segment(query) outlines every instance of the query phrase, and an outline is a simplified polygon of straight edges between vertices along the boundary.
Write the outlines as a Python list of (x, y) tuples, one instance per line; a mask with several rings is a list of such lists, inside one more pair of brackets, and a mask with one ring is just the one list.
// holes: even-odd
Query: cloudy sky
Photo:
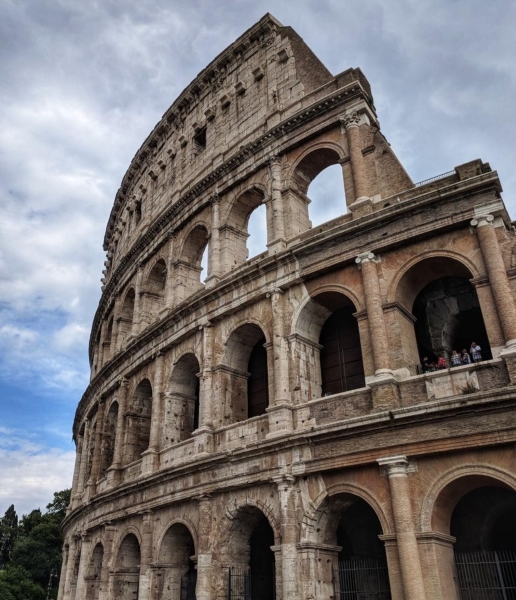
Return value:
[[(134, 153), (177, 95), (215, 56), (270, 10), (285, 25), (292, 25), (333, 73), (360, 66), (371, 82), (382, 129), (415, 182), (425, 179), (479, 157), (499, 171), (511, 215), (516, 218), (515, 124), (516, 72), (516, 3), (511, 0), (282, 0), (271, 3), (257, 0), (1, 0), (0, 9), (0, 517), (12, 502), (20, 514), (50, 502), (53, 492), (70, 486), (74, 456), (71, 429), (75, 407), (88, 382), (87, 346), (89, 330), (100, 293), (104, 229), (116, 191)], [(333, 216), (325, 210), (342, 201), (340, 187), (331, 176), (314, 184), (312, 212), (314, 222)]]

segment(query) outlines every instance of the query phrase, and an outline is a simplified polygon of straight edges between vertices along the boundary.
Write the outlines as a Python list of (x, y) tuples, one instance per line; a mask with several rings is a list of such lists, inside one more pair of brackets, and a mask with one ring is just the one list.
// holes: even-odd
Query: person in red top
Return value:
[(440, 370), (448, 368), (447, 367), (447, 363), (445, 358), (441, 355), (438, 358), (437, 364), (437, 368)]

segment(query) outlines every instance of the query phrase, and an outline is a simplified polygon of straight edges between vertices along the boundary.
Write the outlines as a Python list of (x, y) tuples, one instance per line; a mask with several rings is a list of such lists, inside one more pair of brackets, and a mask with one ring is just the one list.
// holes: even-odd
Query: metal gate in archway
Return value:
[(516, 600), (516, 551), (479, 551), (477, 552), (455, 553), (455, 568), (457, 585), (461, 600)]
[(344, 560), (338, 562), (338, 566), (334, 571), (333, 581), (334, 587), (334, 597), (338, 600), (391, 600), (391, 596), (387, 566), (386, 557), (373, 557), (369, 558), (351, 558)]

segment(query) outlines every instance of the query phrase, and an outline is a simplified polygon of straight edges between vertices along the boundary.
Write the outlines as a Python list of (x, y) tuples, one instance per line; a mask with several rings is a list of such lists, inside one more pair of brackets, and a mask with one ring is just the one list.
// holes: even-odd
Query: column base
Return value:
[(217, 285), (220, 280), (220, 276), (209, 276), (204, 280), (205, 288), (207, 289), (211, 288)]
[(511, 385), (516, 385), (516, 340), (509, 340), (506, 345), (506, 348), (500, 352), (499, 356), (505, 361), (506, 366), (509, 376)]
[(366, 383), (372, 392), (373, 410), (385, 410), (399, 407), (400, 403), (398, 382), (390, 370), (380, 370), (385, 372), (381, 373), (378, 371), (374, 377), (368, 377)]
[(285, 403), (272, 405), (266, 409), (269, 419), (269, 432), (266, 436), (266, 439), (268, 439), (280, 436), (285, 435), (293, 431), (293, 423), (292, 406)]
[(368, 197), (364, 196), (357, 199), (351, 204), (349, 205), (349, 209), (355, 219), (356, 218), (361, 217), (373, 213), (373, 200)]
[(214, 452), (214, 442), (213, 431), (210, 427), (202, 426), (193, 432), (192, 436), (194, 439), (195, 452), (197, 456), (201, 454), (209, 454)]
[(286, 249), (287, 245), (286, 240), (282, 239), (277, 239), (268, 244), (267, 243), (268, 253), (269, 255), (273, 255), (278, 253)]
[(107, 482), (108, 487), (113, 487), (117, 485), (121, 482), (121, 467), (114, 464), (107, 468), (105, 474)]
[(142, 453), (141, 475), (147, 475), (159, 469), (159, 453), (154, 449), (148, 449)]

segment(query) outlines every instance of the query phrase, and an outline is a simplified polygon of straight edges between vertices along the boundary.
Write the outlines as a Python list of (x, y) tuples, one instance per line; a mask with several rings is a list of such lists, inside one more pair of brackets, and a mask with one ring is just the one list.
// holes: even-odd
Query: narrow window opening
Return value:
[(194, 146), (197, 152), (197, 154), (203, 151), (206, 147), (206, 137), (207, 129), (208, 128), (204, 127), (198, 131), (195, 135), (193, 139), (194, 139)]
[(307, 193), (312, 202), (310, 206), (310, 216), (312, 223), (312, 227), (320, 225), (345, 214), (346, 210), (346, 206), (344, 198), (343, 177), (341, 165), (337, 164), (328, 167), (315, 177), (310, 184)]
[(248, 222), (248, 229), (249, 237), (247, 241), (248, 255), (248, 260), (262, 253), (267, 251), (267, 232), (266, 209), (265, 205), (261, 204), (251, 212)]

